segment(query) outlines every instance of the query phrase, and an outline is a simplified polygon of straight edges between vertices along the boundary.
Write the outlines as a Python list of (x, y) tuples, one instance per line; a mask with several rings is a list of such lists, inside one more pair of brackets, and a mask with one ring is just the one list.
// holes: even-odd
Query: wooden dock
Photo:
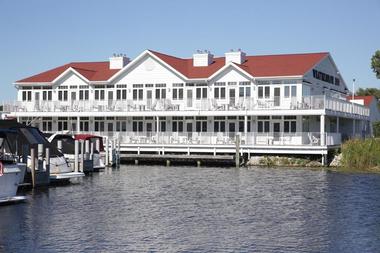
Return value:
[(133, 162), (138, 165), (140, 162), (147, 163), (155, 163), (160, 164), (164, 163), (169, 167), (171, 163), (184, 164), (190, 164), (194, 163), (198, 166), (205, 164), (212, 165), (214, 164), (233, 165), (235, 161), (235, 157), (232, 155), (199, 155), (193, 154), (189, 155), (185, 154), (125, 154), (121, 153), (120, 156), (121, 162)]

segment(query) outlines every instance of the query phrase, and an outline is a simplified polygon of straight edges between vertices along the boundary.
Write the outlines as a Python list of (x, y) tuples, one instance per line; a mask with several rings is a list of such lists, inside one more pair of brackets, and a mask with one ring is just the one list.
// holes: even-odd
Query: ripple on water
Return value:
[(83, 179), (79, 184), (28, 193), (30, 200), (24, 204), (0, 207), (0, 252), (104, 252), (147, 251), (176, 252), (180, 251), (195, 252), (253, 252), (376, 252), (380, 247), (380, 175), (341, 174), (297, 169), (242, 169), (142, 166), (123, 166), (119, 169), (109, 170)]

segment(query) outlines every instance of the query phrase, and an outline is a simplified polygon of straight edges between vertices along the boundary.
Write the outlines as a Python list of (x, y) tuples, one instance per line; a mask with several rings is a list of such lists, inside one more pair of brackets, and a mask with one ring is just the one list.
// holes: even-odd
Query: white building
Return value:
[(239, 50), (226, 53), (224, 57), (215, 57), (209, 52), (198, 52), (188, 59), (184, 59), (152, 51), (146, 50), (133, 60), (122, 55), (114, 56), (105, 62), (73, 62), (18, 81), (14, 83), (18, 91), (17, 101), (4, 104), (5, 109), (12, 116), (25, 123), (31, 122), (46, 132), (52, 132), (69, 130), (80, 132), (96, 132), (100, 134), (118, 136), (121, 140), (123, 151), (142, 152), (235, 153), (235, 135), (241, 136), (241, 153), (256, 153), (327, 154), (328, 149), (341, 144), (342, 138), (368, 134), (369, 109), (362, 105), (351, 103), (346, 100), (348, 89), (333, 60), (329, 53), (317, 53), (278, 55), (248, 56)]

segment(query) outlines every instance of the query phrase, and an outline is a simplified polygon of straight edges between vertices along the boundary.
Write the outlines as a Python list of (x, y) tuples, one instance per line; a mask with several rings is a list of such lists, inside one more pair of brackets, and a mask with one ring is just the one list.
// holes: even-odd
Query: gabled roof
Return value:
[[(377, 99), (373, 96), (354, 96), (354, 100), (363, 100), (365, 106), (369, 107), (373, 100), (375, 100)], [(347, 96), (347, 98), (350, 102), (352, 100), (352, 96)]]
[(90, 81), (105, 81), (109, 79), (113, 75), (119, 71), (118, 69), (109, 69), (109, 61), (105, 62), (73, 62), (41, 73), (18, 81), (15, 83), (19, 83), (27, 82), (25, 83), (34, 82), (51, 82), (54, 80), (65, 71), (70, 68), (75, 70), (86, 78)]
[[(329, 54), (325, 52), (321, 53), (290, 54), (278, 55), (247, 56), (246, 61), (241, 64), (234, 64), (252, 76), (257, 77), (295, 76), (302, 76)], [(15, 83), (31, 83), (36, 82), (43, 83), (48, 83), (53, 81), (70, 67), (90, 81), (107, 81), (119, 71), (119, 69), (109, 69), (109, 61), (103, 62), (73, 62), (41, 73), (18, 81)], [(210, 65), (205, 67), (194, 67), (192, 58), (184, 59), (161, 53), (150, 50), (147, 50), (152, 54), (189, 79), (208, 78), (225, 66), (225, 57), (215, 57)]]
[[(274, 55), (252, 56), (247, 56), (246, 61), (241, 64), (236, 64), (247, 72), (256, 77), (285, 76), (299, 76), (303, 75), (329, 54), (324, 52), (322, 53), (294, 54)], [(193, 67), (193, 59), (184, 59), (175, 57), (150, 50), (149, 51), (178, 71), (189, 78), (207, 78), (213, 74), (225, 65), (225, 57), (215, 57), (213, 63), (206, 67)]]

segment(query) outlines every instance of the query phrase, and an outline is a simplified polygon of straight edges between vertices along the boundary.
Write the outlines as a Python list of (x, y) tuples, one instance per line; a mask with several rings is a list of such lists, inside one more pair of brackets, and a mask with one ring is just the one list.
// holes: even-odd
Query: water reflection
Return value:
[(140, 166), (125, 166), (117, 170), (107, 169), (106, 171), (82, 179), (80, 183), (29, 193), (30, 201), (25, 204), (0, 207), (0, 251), (13, 252), (20, 251), (51, 252), (154, 251), (175, 252), (179, 251), (202, 252), (206, 251), (271, 252), (375, 252), (380, 246), (379, 230), (380, 218), (380, 175), (337, 174), (320, 171), (281, 169), (240, 169)]

